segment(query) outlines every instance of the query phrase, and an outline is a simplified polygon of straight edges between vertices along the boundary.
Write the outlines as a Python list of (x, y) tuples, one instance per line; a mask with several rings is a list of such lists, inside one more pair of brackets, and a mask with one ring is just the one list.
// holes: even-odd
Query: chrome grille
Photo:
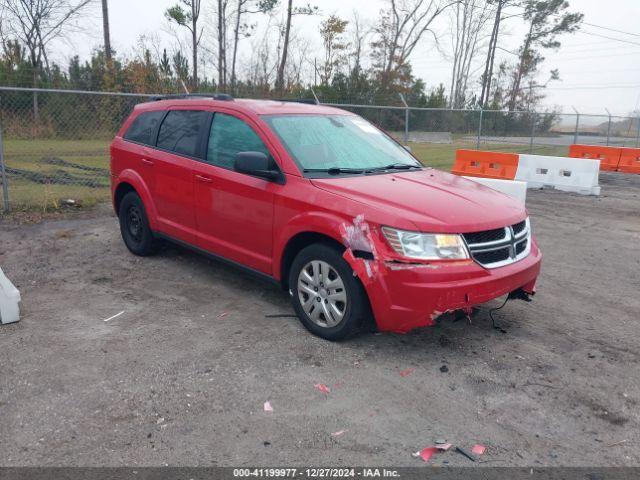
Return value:
[(529, 217), (523, 221), (513, 225), (498, 229), (462, 234), (470, 253), (474, 260), (486, 268), (496, 268), (514, 263), (526, 257), (530, 252), (530, 243), (531, 231)]

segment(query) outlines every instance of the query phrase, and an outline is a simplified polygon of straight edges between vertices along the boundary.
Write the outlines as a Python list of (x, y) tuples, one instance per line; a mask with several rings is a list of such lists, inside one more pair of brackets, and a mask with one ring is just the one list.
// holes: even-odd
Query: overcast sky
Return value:
[[(548, 106), (557, 106), (567, 113), (573, 112), (572, 106), (585, 113), (604, 114), (607, 107), (613, 114), (627, 114), (640, 106), (640, 0), (570, 0), (571, 8), (585, 14), (585, 22), (594, 25), (584, 25), (579, 33), (561, 36), (562, 47), (557, 53), (547, 52), (539, 81), (544, 81), (552, 68), (559, 68), (561, 80), (549, 86), (544, 104)], [(109, 0), (113, 48), (120, 54), (131, 54), (140, 35), (156, 35), (164, 46), (170, 47), (172, 41), (163, 12), (177, 0)], [(324, 16), (334, 13), (349, 20), (354, 10), (373, 23), (386, 0), (317, 0), (312, 3), (320, 7), (322, 15), (318, 17), (295, 17), (297, 34), (311, 42), (319, 50), (321, 45), (317, 27)], [(421, 48), (416, 49), (411, 59), (415, 75), (424, 79), (429, 88), (442, 82), (447, 86), (450, 80), (450, 62), (434, 49), (432, 39), (426, 38)], [(102, 44), (101, 20), (97, 15), (86, 36), (76, 36), (66, 48), (60, 50), (56, 56), (62, 61), (76, 53), (86, 57), (93, 48)], [(505, 23), (500, 45), (507, 50), (516, 50), (521, 42), (524, 31), (522, 21), (516, 18)], [(437, 23), (436, 30), (442, 38), (442, 45), (446, 50), (449, 20), (443, 16)], [(250, 44), (246, 40), (241, 58), (248, 55)], [(628, 32), (634, 35), (602, 29), (597, 26)], [(203, 0), (203, 4), (213, 4), (215, 0)], [(206, 76), (215, 76), (215, 71), (207, 71)], [(255, 16), (256, 20), (264, 20), (263, 16)], [(510, 54), (501, 53), (506, 59)]]

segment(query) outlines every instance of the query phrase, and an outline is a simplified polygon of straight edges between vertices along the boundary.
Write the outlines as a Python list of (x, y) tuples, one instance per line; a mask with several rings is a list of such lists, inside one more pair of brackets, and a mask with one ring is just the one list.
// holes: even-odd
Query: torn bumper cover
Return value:
[[(344, 256), (366, 289), (378, 330), (405, 333), (415, 328), (433, 325), (437, 317), (448, 311), (468, 309), (519, 289), (531, 294), (535, 293), (535, 283), (540, 271), (542, 255), (533, 237), (530, 255), (519, 261), (500, 268), (486, 269), (472, 260), (436, 263), (412, 263), (400, 262), (386, 258), (381, 240), (361, 219), (355, 219), (355, 229), (342, 233), (347, 247)], [(373, 252), (371, 257), (358, 255), (363, 250)]]

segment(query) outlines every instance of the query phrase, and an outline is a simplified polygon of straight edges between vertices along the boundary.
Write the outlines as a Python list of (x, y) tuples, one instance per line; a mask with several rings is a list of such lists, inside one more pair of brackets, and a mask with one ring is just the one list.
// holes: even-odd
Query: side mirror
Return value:
[(272, 163), (268, 156), (261, 152), (248, 151), (246, 152), (238, 152), (235, 157), (234, 162), (234, 169), (238, 172), (266, 179), (272, 181), (280, 182), (284, 181), (282, 173), (278, 170), (272, 168)]
[(408, 145), (403, 145), (403, 148), (410, 153), (412, 152), (412, 150), (410, 146)]

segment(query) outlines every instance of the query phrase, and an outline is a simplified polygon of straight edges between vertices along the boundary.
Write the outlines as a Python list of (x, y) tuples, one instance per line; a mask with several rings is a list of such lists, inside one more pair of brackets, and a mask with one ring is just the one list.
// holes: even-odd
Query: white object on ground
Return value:
[(546, 186), (563, 191), (573, 192), (584, 195), (600, 195), (599, 176), (599, 170), (600, 160), (583, 159), (534, 155), (520, 154), (515, 179), (526, 181), (529, 188), (542, 188)]
[(527, 182), (523, 181), (515, 180), (493, 179), (489, 178), (464, 176), (465, 179), (471, 180), (498, 191), (518, 200), (524, 204), (526, 201)]
[(126, 312), (124, 311), (122, 311), (104, 320), (104, 322), (107, 322), (118, 317), (124, 313)]
[(18, 290), (9, 280), (4, 274), (0, 267), (0, 324), (5, 324), (17, 322), (19, 319), (19, 303), (21, 300), (20, 294)]

